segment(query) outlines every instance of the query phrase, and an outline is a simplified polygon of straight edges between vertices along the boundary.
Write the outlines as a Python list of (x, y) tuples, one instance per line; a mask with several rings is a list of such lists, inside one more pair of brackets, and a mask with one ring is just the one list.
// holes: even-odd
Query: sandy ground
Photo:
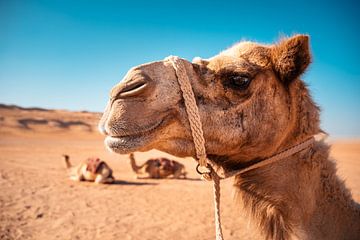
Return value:
[[(212, 188), (211, 183), (200, 181), (195, 171), (195, 162), (190, 159), (179, 159), (157, 151), (136, 154), (139, 163), (151, 157), (165, 156), (178, 160), (185, 165), (189, 176), (189, 180), (176, 180), (170, 179), (162, 180), (146, 179), (136, 180), (131, 170), (127, 156), (111, 154), (103, 147), (103, 137), (97, 133), (95, 127), (99, 114), (80, 112), (29, 110), (1, 106), (0, 112), (0, 239), (176, 239), (214, 239)], [(69, 154), (74, 164), (90, 156), (97, 156), (107, 161), (113, 169), (117, 182), (111, 185), (97, 185), (87, 182), (75, 182), (68, 180), (61, 154)], [(345, 179), (356, 200), (360, 202), (360, 141), (335, 141), (331, 153), (337, 161), (340, 176)], [(251, 235), (242, 233), (242, 229), (250, 229), (249, 224), (243, 220), (232, 199), (231, 179), (222, 182), (222, 216), (225, 239), (254, 239)]]

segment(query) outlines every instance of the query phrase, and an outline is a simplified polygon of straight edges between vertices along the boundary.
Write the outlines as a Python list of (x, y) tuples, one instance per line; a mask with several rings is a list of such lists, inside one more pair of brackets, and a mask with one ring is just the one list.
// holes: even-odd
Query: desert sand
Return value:
[[(180, 159), (158, 151), (135, 154), (139, 164), (151, 157), (163, 156), (177, 160), (185, 165), (189, 179), (183, 180), (167, 179), (163, 180), (149, 179), (136, 179), (130, 167), (128, 156), (111, 153), (106, 150), (103, 143), (103, 136), (97, 132), (96, 124), (102, 114), (87, 112), (72, 112), (63, 110), (27, 109), (14, 106), (0, 105), (0, 239), (143, 239), (214, 239), (212, 184), (208, 182), (201, 181), (195, 170), (196, 162), (191, 159)], [(339, 174), (350, 188), (355, 199), (360, 203), (360, 140), (330, 140), (332, 147), (331, 155), (337, 161)], [(89, 182), (74, 182), (68, 179), (62, 154), (69, 154), (73, 165), (91, 156), (97, 156), (106, 161), (113, 169), (116, 182), (110, 185), (99, 185)], [(231, 179), (222, 181), (221, 198), (222, 221), (225, 239), (255, 239), (251, 232), (252, 224), (246, 222), (233, 200)]]

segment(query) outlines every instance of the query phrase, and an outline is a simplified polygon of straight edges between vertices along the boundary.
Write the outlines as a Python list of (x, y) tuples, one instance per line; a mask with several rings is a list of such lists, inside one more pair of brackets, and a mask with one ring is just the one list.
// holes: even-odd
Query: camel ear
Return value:
[(309, 36), (305, 35), (295, 35), (295, 36), (281, 40), (278, 44), (272, 47), (271, 56), (274, 69), (278, 76), (283, 82), (287, 83), (297, 78), (304, 72), (311, 61), (311, 57), (309, 47)]

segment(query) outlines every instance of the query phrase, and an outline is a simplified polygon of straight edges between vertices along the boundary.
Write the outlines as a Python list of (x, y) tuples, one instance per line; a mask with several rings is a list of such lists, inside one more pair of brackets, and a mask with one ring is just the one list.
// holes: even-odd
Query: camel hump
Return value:
[(161, 158), (160, 161), (161, 165), (164, 170), (172, 171), (173, 170), (177, 163), (176, 161), (167, 159), (165, 158)]

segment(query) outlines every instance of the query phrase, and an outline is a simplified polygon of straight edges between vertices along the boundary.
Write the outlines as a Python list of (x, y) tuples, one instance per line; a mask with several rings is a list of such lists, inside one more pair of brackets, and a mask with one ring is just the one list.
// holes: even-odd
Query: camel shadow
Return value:
[(158, 185), (158, 183), (146, 182), (133, 182), (121, 180), (116, 180), (112, 183), (108, 185), (132, 185), (136, 186), (149, 185)]
[(143, 177), (139, 177), (136, 179), (141, 180), (153, 180), (157, 181), (168, 180), (174, 180), (189, 181), (202, 181), (202, 179), (200, 178), (159, 178)]

